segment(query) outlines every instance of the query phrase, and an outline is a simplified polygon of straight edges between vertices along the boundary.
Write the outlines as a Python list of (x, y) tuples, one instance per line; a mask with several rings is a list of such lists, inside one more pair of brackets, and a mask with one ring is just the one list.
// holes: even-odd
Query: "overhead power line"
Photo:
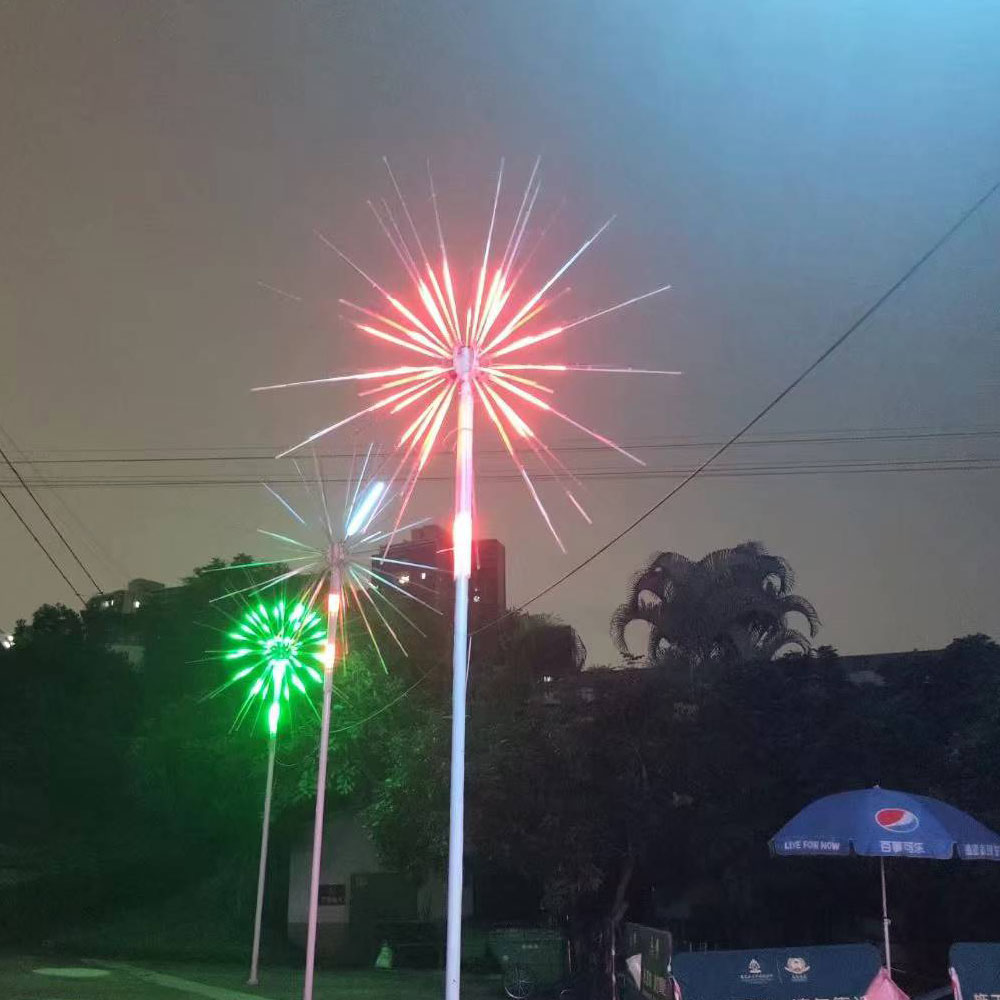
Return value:
[(475, 631), (479, 632), (528, 607), (560, 586), (607, 551), (667, 503), (698, 477), (754, 427), (845, 343), (859, 329), (964, 226), (1000, 189), (999, 179), (957, 218), (955, 222), (831, 344), (783, 389), (678, 484), (620, 531), (570, 570), (514, 609)]
[[(865, 459), (830, 461), (806, 460), (788, 462), (727, 464), (705, 470), (701, 476), (713, 478), (749, 478), (815, 475), (981, 471), (1000, 469), (1000, 455), (917, 459)], [(241, 476), (83, 477), (44, 480), (50, 489), (191, 489), (260, 488), (260, 476)], [(568, 472), (575, 480), (602, 482), (632, 482), (687, 478), (693, 470), (692, 466), (631, 469), (611, 468), (568, 468)], [(477, 477), (481, 482), (521, 483), (523, 479), (515, 472), (506, 470), (480, 471)], [(302, 481), (293, 477), (266, 477), (270, 486), (300, 486)], [(559, 481), (563, 476), (546, 470), (533, 472), (532, 479), (537, 482)], [(327, 485), (341, 485), (354, 481), (345, 475), (323, 475), (319, 481)], [(443, 473), (424, 475), (424, 483), (452, 483), (453, 476)], [(18, 488), (16, 482), (0, 482), (0, 489)]]
[[(602, 546), (554, 582), (517, 607), (508, 611), (470, 633), (470, 642), (474, 636), (527, 608), (541, 598), (551, 592), (601, 555), (674, 497), (687, 485), (703, 473), (723, 454), (736, 443), (840, 347), (911, 277), (979, 210), (1000, 187), (999, 180), (979, 199), (891, 286), (838, 338), (745, 425), (713, 451), (711, 455), (663, 497)], [(427, 671), (397, 697), (368, 716), (343, 728), (352, 729), (360, 727), (407, 696), (429, 676), (431, 671)]]
[[(178, 449), (178, 453), (170, 455), (155, 454), (159, 449), (127, 449), (131, 454), (121, 458), (119, 449), (87, 449), (80, 452), (51, 452), (75, 457), (36, 457), (15, 461), (14, 465), (75, 465), (162, 464), (274, 461), (274, 448), (254, 447), (244, 450), (213, 448), (199, 449), (196, 455), (192, 449)], [(1000, 427), (974, 427), (936, 430), (931, 429), (883, 428), (821, 432), (817, 431), (759, 437), (739, 441), (740, 447), (789, 445), (971, 439), (1000, 437)], [(621, 442), (622, 446), (632, 451), (651, 450), (692, 449), (715, 447), (724, 442), (716, 439), (668, 440), (640, 439)], [(550, 450), (558, 454), (581, 453), (607, 453), (604, 445), (568, 441), (551, 445)], [(351, 460), (354, 456), (346, 451), (316, 455), (319, 460)], [(507, 455), (503, 448), (480, 448), (478, 454)]]
[(68, 577), (47, 548), (4, 492), (0, 489), (0, 496), (12, 511), (18, 520), (45, 555), (49, 561), (71, 590), (85, 607), (86, 602), (83, 596)]
[[(50, 490), (48, 496), (61, 510), (66, 519), (80, 532), (85, 546), (108, 566), (113, 569), (113, 575), (119, 575), (126, 579), (134, 575), (124, 565), (102, 542), (62, 495), (57, 491)], [(26, 465), (32, 474), (30, 478), (33, 486), (49, 488), (49, 485), (43, 472), (39, 470), (5, 427), (0, 424), (0, 441), (6, 441), (13, 458), (13, 464), (22, 469)], [(68, 531), (69, 525), (63, 530)]]
[[(771, 447), (792, 448), (794, 457), (789, 460), (764, 459), (717, 465), (701, 474), (713, 477), (740, 477), (883, 472), (956, 471), (989, 469), (1000, 460), (1000, 455), (960, 446), (1000, 441), (1000, 427), (975, 426), (970, 428), (932, 429), (889, 428), (860, 430), (799, 432), (743, 439), (738, 447), (756, 446), (754, 452)], [(298, 485), (299, 479), (275, 466), (269, 453), (262, 455), (221, 454), (172, 457), (29, 459), (14, 464), (28, 465), (34, 475), (22, 474), (28, 485), (50, 488), (188, 488), (257, 487), (262, 477), (273, 485)], [(686, 477), (697, 464), (656, 464), (653, 458), (642, 468), (590, 464), (590, 455), (606, 456), (606, 449), (570, 439), (553, 445), (551, 450), (565, 456), (568, 473), (578, 479), (626, 482)], [(706, 439), (668, 441), (647, 438), (627, 441), (622, 445), (632, 451), (646, 451), (649, 455), (678, 449), (685, 451), (718, 448), (722, 441)], [(843, 445), (879, 449), (870, 457), (837, 449), (838, 458), (832, 461), (811, 457), (817, 447)], [(886, 446), (932, 445), (954, 446), (943, 454), (886, 454)], [(482, 467), (478, 477), (484, 481), (521, 482), (505, 465), (501, 468)], [(344, 484), (348, 472), (332, 466), (322, 480), (329, 484)], [(425, 482), (451, 482), (451, 472), (440, 469), (424, 476)], [(59, 474), (42, 474), (35, 466), (40, 462), (66, 466)], [(539, 482), (554, 478), (549, 470), (539, 467), (532, 474)], [(0, 481), (0, 488), (18, 486), (16, 480)], [(101, 470), (92, 474), (74, 471), (95, 466)], [(144, 471), (162, 468), (170, 470), (164, 473)], [(345, 456), (332, 454), (317, 458), (339, 458)], [(253, 468), (240, 469), (250, 462)]]
[[(62, 532), (49, 515), (31, 488), (11, 461), (4, 450), (0, 446), (0, 456), (13, 473), (22, 487), (26, 492), (66, 549), (89, 580), (96, 591), (100, 592), (102, 588), (91, 573)], [(80, 596), (78, 591), (72, 589)]]

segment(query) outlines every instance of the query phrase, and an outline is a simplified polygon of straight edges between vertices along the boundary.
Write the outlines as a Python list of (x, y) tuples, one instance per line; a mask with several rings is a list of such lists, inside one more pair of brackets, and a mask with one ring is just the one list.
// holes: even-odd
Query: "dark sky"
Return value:
[[(432, 157), (444, 211), (459, 250), (481, 237), (499, 156), (519, 181), (541, 153), (547, 206), (566, 201), (549, 240), (550, 264), (614, 212), (614, 226), (572, 277), (574, 306), (596, 308), (667, 281), (669, 293), (578, 332), (571, 346), (574, 360), (684, 369), (683, 379), (624, 384), (611, 378), (565, 382), (565, 407), (641, 451), (654, 471), (687, 468), (756, 411), (831, 341), (1000, 174), (1000, 7), (991, 2), (545, 2), (177, 2), (8, 2), (0, 8), (0, 324), (0, 423), (33, 459), (159, 458), (275, 452), (348, 411), (349, 393), (316, 388), (255, 396), (250, 386), (366, 364), (385, 356), (338, 322), (337, 296), (364, 297), (366, 288), (312, 236), (318, 226), (384, 274), (393, 273), (364, 199), (387, 192), (379, 158), (390, 156), (418, 211), (425, 211), (424, 159)], [(852, 439), (738, 447), (723, 462), (771, 472), (790, 463), (799, 474), (711, 477), (697, 483), (539, 605), (579, 627), (596, 663), (612, 657), (605, 626), (629, 573), (652, 551), (669, 548), (693, 557), (753, 537), (789, 559), (825, 622), (820, 639), (852, 653), (938, 645), (969, 631), (1000, 632), (998, 470), (941, 468), (941, 461), (1000, 457), (999, 200), (994, 200), (845, 347), (758, 428), (758, 436)], [(214, 554), (262, 550), (254, 529), (285, 523), (258, 486), (107, 485), (110, 480), (246, 478), (287, 474), (266, 462), (42, 463), (24, 474), (99, 483), (40, 494), (106, 588), (138, 575), (171, 582)], [(520, 484), (485, 479), (480, 494), (484, 530), (508, 544), (510, 598), (523, 599), (599, 545), (676, 482), (658, 477), (589, 480), (590, 529), (559, 510), (570, 553), (557, 552)], [(0, 512), (0, 622), (7, 627), (42, 602), (72, 597), (8, 512)], [(428, 485), (413, 500), (418, 514), (447, 511), (448, 487)], [(568, 453), (574, 467), (627, 472), (615, 456)], [(859, 463), (935, 462), (932, 472), (858, 472)], [(558, 425), (544, 425), (554, 445), (580, 443)], [(258, 280), (295, 292), (302, 304), (263, 291)], [(504, 469), (498, 457), (484, 454), (483, 471)], [(914, 431), (966, 434), (914, 439)], [(840, 471), (800, 473), (833, 462)], [(330, 447), (351, 450), (347, 434)]]

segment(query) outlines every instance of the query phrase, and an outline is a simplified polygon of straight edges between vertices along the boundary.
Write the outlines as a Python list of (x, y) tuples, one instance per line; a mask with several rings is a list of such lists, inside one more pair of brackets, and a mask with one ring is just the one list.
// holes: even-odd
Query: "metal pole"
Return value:
[(255, 986), (259, 984), (259, 957), (262, 917), (269, 835), (270, 816), (276, 749), (276, 735), (273, 731), (269, 736), (269, 742), (266, 787), (263, 812), (261, 842), (255, 915), (250, 972), (246, 985)]
[(471, 575), (473, 486), (473, 390), (471, 382), (472, 352), (470, 348), (459, 348), (456, 353), (456, 370), (460, 379), (456, 455), (455, 510), (453, 529), (455, 595), (453, 650), (453, 681), (449, 843), (448, 866), (445, 1000), (459, 1000), (460, 992), (464, 841), (464, 791), (469, 579)]
[(890, 938), (890, 921), (887, 910), (887, 898), (885, 872), (884, 857), (880, 857), (880, 870), (883, 926), (884, 938), (885, 966), (891, 978), (892, 972)]
[(611, 1000), (617, 1000), (616, 979), (616, 957), (615, 923), (612, 919), (609, 923), (610, 945), (610, 996)]
[(317, 777), (316, 803), (315, 807), (309, 902), (307, 925), (306, 959), (303, 1000), (313, 1000), (313, 991), (318, 913), (318, 896), (322, 849), (330, 722), (337, 630), (339, 623), (341, 582), (336, 560), (331, 553), (331, 563), (327, 615), (327, 639), (324, 655), (324, 681)]

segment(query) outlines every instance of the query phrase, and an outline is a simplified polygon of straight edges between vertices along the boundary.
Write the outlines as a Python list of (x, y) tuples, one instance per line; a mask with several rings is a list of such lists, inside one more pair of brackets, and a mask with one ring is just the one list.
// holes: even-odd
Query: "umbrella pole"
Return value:
[(884, 857), (880, 857), (880, 871), (883, 927), (884, 939), (885, 965), (890, 977), (892, 973), (891, 958), (890, 933), (890, 921), (887, 910), (887, 898), (885, 872)]

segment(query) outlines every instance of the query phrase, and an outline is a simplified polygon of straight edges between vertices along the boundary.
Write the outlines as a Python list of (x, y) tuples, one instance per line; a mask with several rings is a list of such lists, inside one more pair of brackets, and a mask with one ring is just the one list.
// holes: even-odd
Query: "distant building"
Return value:
[(567, 669), (555, 674), (547, 673), (535, 678), (537, 685), (532, 696), (533, 701), (551, 707), (574, 707), (579, 711), (586, 711), (586, 706), (598, 700), (607, 690), (640, 683), (649, 675), (650, 670), (655, 668), (627, 666), (618, 668), (598, 667), (587, 669)]
[(102, 633), (109, 648), (124, 655), (134, 667), (141, 667), (144, 659), (144, 647), (135, 624), (133, 616), (151, 599), (169, 590), (163, 583), (141, 578), (137, 578), (129, 581), (126, 588), (94, 595), (87, 602), (87, 611), (98, 616), (102, 625)]
[(95, 595), (88, 600), (86, 607), (90, 610), (130, 615), (138, 611), (149, 597), (166, 589), (163, 583), (141, 578), (137, 578), (129, 581), (126, 588)]
[[(381, 562), (379, 558), (373, 559), (373, 568), (439, 611), (449, 622), (453, 611), (454, 594), (451, 539), (446, 530), (437, 524), (413, 528), (408, 539), (394, 542), (390, 550), (382, 550), (379, 556), (396, 562)], [(472, 574), (470, 581), (470, 630), (498, 619), (506, 610), (506, 562), (504, 545), (496, 539), (478, 539), (473, 542)]]

